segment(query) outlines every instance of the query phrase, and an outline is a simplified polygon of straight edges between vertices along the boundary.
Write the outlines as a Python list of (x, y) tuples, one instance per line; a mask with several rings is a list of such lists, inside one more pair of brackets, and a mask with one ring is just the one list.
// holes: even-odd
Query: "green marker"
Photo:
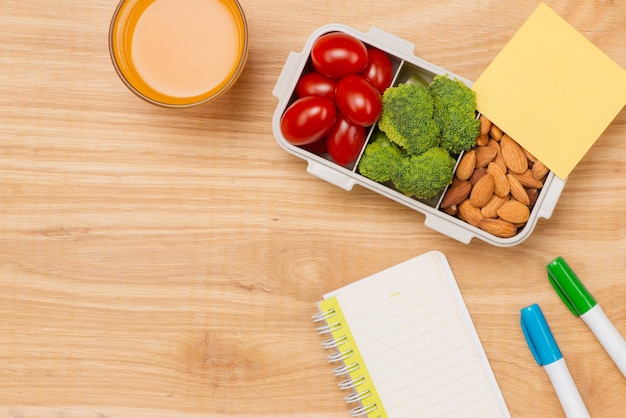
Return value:
[(607, 317), (602, 309), (562, 257), (560, 256), (547, 265), (548, 277), (550, 282), (562, 300), (574, 315), (578, 316), (586, 323), (625, 377), (626, 377), (626, 342), (622, 336)]

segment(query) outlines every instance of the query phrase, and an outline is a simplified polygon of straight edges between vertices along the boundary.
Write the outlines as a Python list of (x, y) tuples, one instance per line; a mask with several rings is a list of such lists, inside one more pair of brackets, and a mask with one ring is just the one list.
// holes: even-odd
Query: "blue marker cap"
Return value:
[(535, 303), (521, 310), (521, 327), (532, 354), (539, 365), (542, 366), (555, 362), (563, 357), (553, 336), (542, 312), (538, 304)]

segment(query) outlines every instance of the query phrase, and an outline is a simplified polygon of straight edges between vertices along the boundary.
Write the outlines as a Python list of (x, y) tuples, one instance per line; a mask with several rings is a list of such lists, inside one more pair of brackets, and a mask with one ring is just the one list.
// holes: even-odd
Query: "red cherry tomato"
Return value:
[(325, 137), (323, 138), (310, 144), (302, 145), (301, 148), (303, 149), (314, 154), (321, 155), (327, 153), (326, 139)]
[(340, 32), (332, 32), (323, 35), (318, 38), (313, 45), (311, 52), (311, 57), (313, 65), (320, 73), (332, 78), (339, 78), (353, 74), (358, 74), (364, 69), (368, 62), (367, 48), (360, 40), (350, 35)]
[(343, 116), (339, 115), (332, 129), (326, 137), (326, 146), (329, 154), (336, 163), (343, 166), (347, 166), (355, 161), (365, 143), (366, 135), (366, 128), (360, 125), (353, 124)]
[(391, 84), (394, 75), (392, 63), (388, 55), (384, 52), (376, 48), (368, 48), (368, 63), (361, 75), (367, 80), (382, 94)]
[(333, 100), (335, 93), (335, 89), (337, 84), (337, 80), (325, 76), (318, 72), (314, 71), (303, 75), (297, 83), (295, 90), (298, 97), (315, 96), (323, 96)]
[(323, 138), (332, 128), (336, 118), (337, 112), (335, 105), (330, 99), (320, 96), (308, 96), (296, 100), (284, 113), (281, 120), (281, 131), (286, 140), (293, 145), (304, 145), (312, 143)]
[(335, 93), (335, 100), (338, 110), (349, 120), (353, 123), (364, 126), (369, 126), (375, 123), (378, 119), (382, 111), (382, 99), (380, 94), (374, 86), (361, 76), (351, 75), (341, 79), (337, 86)]

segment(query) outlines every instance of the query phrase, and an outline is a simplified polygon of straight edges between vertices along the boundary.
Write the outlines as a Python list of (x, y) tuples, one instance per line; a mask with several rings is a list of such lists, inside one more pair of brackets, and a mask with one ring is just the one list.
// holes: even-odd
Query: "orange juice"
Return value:
[(236, 0), (122, 0), (111, 23), (110, 48), (115, 67), (122, 79), (132, 91), (148, 101), (167, 106), (189, 106), (209, 100), (228, 89), (239, 76), (247, 57), (247, 27), (241, 8)]

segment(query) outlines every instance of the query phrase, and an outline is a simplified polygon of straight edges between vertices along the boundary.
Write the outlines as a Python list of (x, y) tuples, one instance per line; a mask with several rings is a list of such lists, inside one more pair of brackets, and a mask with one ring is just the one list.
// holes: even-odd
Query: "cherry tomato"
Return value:
[(335, 105), (330, 99), (320, 96), (308, 96), (296, 100), (293, 104), (289, 106), (283, 115), (281, 121), (281, 131), (286, 140), (293, 145), (304, 145), (312, 143), (324, 137), (332, 128), (336, 118), (337, 112)]
[(366, 128), (360, 125), (354, 124), (343, 116), (339, 115), (333, 127), (326, 137), (326, 146), (329, 154), (336, 163), (343, 166), (347, 166), (355, 161), (365, 143), (366, 135)]
[(367, 80), (382, 94), (390, 86), (393, 79), (393, 67), (389, 56), (384, 52), (376, 48), (368, 48), (368, 63), (361, 75)]
[(332, 78), (341, 78), (347, 75), (358, 74), (364, 69), (368, 62), (367, 48), (361, 41), (350, 35), (339, 32), (332, 32), (323, 35), (318, 38), (313, 45), (311, 52), (311, 57), (313, 65), (320, 73)]
[(336, 84), (337, 86), (337, 80), (325, 76), (318, 72), (314, 71), (303, 75), (297, 83), (295, 90), (298, 97), (314, 96), (314, 95), (327, 97), (332, 100), (334, 99)]
[(374, 86), (361, 76), (355, 75), (350, 75), (341, 79), (337, 86), (335, 94), (335, 100), (338, 110), (349, 120), (353, 123), (364, 126), (369, 126), (377, 121), (382, 111), (382, 99), (380, 94)]
[(310, 144), (302, 145), (301, 148), (303, 149), (314, 154), (321, 155), (327, 153), (326, 139), (325, 137), (323, 138)]

